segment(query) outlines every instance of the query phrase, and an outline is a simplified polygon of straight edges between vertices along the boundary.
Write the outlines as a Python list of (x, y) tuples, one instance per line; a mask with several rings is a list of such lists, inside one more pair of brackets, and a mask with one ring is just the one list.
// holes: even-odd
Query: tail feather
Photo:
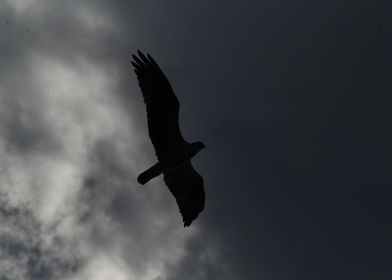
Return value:
[(163, 169), (160, 163), (157, 163), (145, 171), (140, 174), (137, 179), (138, 182), (143, 185), (155, 177), (159, 176), (163, 171)]

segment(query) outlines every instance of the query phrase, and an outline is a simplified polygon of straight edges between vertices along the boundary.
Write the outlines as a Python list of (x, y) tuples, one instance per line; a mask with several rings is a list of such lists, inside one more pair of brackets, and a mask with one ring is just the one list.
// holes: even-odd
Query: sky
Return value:
[[(391, 279), (392, 223), (391, 218), (392, 174), (391, 121), (392, 25), (390, 14), (392, 4), (387, 1), (252, 1), (200, 1), (0, 0), (0, 231), (0, 280), (100, 280), (261, 279), (266, 280)], [(155, 163), (156, 159), (147, 133), (145, 108), (130, 61), (137, 48), (150, 54), (160, 63), (181, 103), (180, 123), (184, 136), (189, 142), (203, 141), (206, 146), (193, 160), (194, 167), (204, 176), (207, 206), (189, 228), (183, 228), (176, 204), (160, 177), (143, 186), (136, 182), (137, 175)]]

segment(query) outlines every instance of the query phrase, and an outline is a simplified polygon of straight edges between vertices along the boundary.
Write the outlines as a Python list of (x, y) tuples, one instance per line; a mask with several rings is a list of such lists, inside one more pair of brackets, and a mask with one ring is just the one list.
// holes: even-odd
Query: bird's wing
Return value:
[(190, 162), (188, 162), (182, 166), (169, 172), (164, 172), (164, 180), (170, 191), (175, 198), (177, 203), (184, 222), (184, 227), (188, 227), (191, 223), (199, 214), (204, 208), (205, 198), (204, 185), (202, 176), (195, 170)]
[(138, 49), (138, 56), (133, 55), (134, 61), (131, 62), (135, 69), (135, 71), (143, 95), (144, 101), (146, 105), (149, 135), (154, 146), (157, 156), (159, 160), (168, 155), (181, 145), (186, 143), (181, 133), (179, 126), (179, 102), (168, 80), (165, 76), (163, 72), (155, 61), (149, 54), (145, 55)]

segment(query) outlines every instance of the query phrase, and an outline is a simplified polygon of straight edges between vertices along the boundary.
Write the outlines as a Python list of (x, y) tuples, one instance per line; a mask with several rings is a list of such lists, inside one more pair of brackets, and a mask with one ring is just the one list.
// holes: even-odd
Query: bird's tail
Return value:
[(138, 182), (143, 185), (155, 177), (159, 176), (163, 171), (162, 165), (159, 163), (157, 163), (145, 171), (140, 174), (137, 179)]

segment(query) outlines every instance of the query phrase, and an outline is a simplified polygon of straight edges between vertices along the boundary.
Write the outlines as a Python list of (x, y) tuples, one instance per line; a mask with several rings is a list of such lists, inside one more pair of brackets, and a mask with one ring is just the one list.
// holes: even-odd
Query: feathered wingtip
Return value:
[(185, 228), (190, 226), (192, 223), (197, 217), (197, 215), (195, 218), (191, 219), (184, 219), (183, 217), (183, 224)]
[(190, 216), (189, 213), (184, 212), (186, 211), (181, 211), (180, 209), (180, 214), (181, 212), (184, 227), (189, 227), (192, 223), (199, 215), (199, 213), (198, 213), (195, 215)]
[(187, 219), (183, 218), (183, 222), (184, 228), (189, 227), (191, 224), (193, 220), (189, 219)]
[(161, 70), (160, 69), (157, 63), (152, 56), (148, 53), (144, 54), (143, 52), (138, 49), (136, 54), (132, 54), (133, 61), (131, 61), (131, 63), (135, 68), (135, 72), (139, 71), (140, 70), (145, 67), (149, 67)]
[(186, 228), (190, 226), (191, 224), (191, 222), (189, 221), (187, 222), (183, 220), (183, 224), (184, 228)]

